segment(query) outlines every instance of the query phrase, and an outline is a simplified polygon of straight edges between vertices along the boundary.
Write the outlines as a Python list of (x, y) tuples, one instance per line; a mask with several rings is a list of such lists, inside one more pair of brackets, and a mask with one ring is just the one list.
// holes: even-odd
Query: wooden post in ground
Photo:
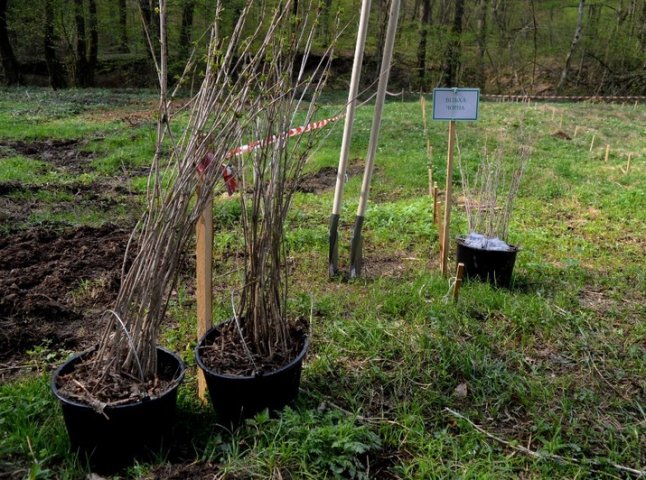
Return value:
[(608, 162), (610, 150), (610, 145), (608, 144), (606, 146), (604, 162)]
[[(197, 315), (197, 334), (199, 340), (212, 325), (212, 256), (213, 234), (213, 219), (212, 215), (213, 199), (211, 195), (196, 225), (196, 293)], [(202, 402), (206, 402), (206, 383), (202, 371), (198, 368), (198, 394), (199, 398)], [(198, 187), (198, 196), (201, 189), (201, 187)]]
[(579, 127), (578, 125), (576, 126), (575, 127), (573, 138), (576, 138), (577, 137), (578, 129), (579, 131)]
[(628, 156), (625, 173), (628, 174), (630, 170), (631, 165), (632, 153), (629, 153)]
[(452, 119), (449, 123), (448, 146), (447, 164), (444, 209), (444, 219), (442, 227), (442, 249), (441, 272), (446, 276), (448, 273), (447, 262), (448, 264), (448, 253), (450, 242), (449, 238), (450, 230), (449, 226), (451, 214), (452, 188), (453, 154), (455, 141), (456, 122)]
[(428, 170), (429, 190), (429, 194), (433, 196), (433, 168), (432, 164), (433, 152), (432, 146), (429, 144), (427, 148), (428, 154)]
[(438, 224), (438, 188), (437, 183), (434, 183), (432, 189), (433, 206), (432, 219), (432, 223), (434, 224)]
[(458, 301), (460, 289), (462, 284), (462, 280), (464, 275), (464, 263), (458, 263), (457, 267), (455, 283), (453, 289), (453, 298), (454, 302)]
[(592, 153), (593, 150), (596, 137), (596, 134), (593, 134), (590, 146), (589, 152)]

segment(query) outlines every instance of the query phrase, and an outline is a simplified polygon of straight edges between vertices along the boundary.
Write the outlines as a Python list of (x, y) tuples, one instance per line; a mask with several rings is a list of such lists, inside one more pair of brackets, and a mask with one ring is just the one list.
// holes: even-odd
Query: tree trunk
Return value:
[(98, 58), (98, 32), (97, 15), (96, 0), (89, 0), (89, 27), (90, 39), (88, 60), (87, 65), (86, 82), (86, 86), (91, 87), (95, 86), (95, 78), (94, 76)]
[(179, 40), (179, 49), (181, 58), (184, 59), (188, 58), (190, 49), (191, 35), (194, 14), (195, 0), (185, 0), (183, 4), (181, 26)]
[(88, 71), (88, 64), (86, 52), (87, 43), (86, 42), (86, 35), (83, 0), (74, 0), (75, 2), (76, 45), (75, 60), (75, 77), (77, 86), (83, 87), (87, 87), (87, 80), (86, 76)]
[(477, 83), (481, 90), (484, 92), (486, 86), (485, 63), (485, 59), (487, 31), (487, 17), (489, 0), (480, 0), (480, 8), (477, 27), (478, 31), (477, 36), (478, 51), (477, 62)]
[(127, 26), (127, 9), (126, 0), (119, 0), (119, 6), (118, 4), (119, 12), (119, 51), (122, 53), (128, 53), (129, 51), (128, 39)]
[(55, 45), (54, 22), (54, 15), (53, 0), (45, 0), (45, 14), (44, 37), (44, 54), (48, 72), (50, 85), (55, 90), (66, 87), (66, 81), (62, 71), (61, 65), (56, 56)]
[(424, 89), (426, 85), (426, 58), (428, 37), (431, 21), (431, 0), (423, 0), (421, 4), (419, 34), (419, 42), (417, 54), (417, 63), (419, 83), (420, 89)]
[(20, 84), (22, 80), (20, 69), (20, 65), (15, 56), (9, 39), (6, 16), (7, 6), (8, 0), (0, 0), (0, 55), (2, 58), (2, 65), (4, 70), (5, 82), (8, 85), (13, 85)]
[(564, 67), (556, 90), (560, 91), (565, 83), (570, 65), (572, 56), (576, 46), (580, 39), (582, 30), (584, 9), (585, 5), (585, 0), (579, 0), (578, 13), (577, 23), (574, 36), (571, 44), (570, 49), (567, 55)]
[(458, 77), (460, 65), (462, 22), (464, 14), (464, 0), (455, 0), (455, 11), (451, 33), (447, 50), (444, 77), (446, 85), (450, 87), (456, 87), (458, 83)]

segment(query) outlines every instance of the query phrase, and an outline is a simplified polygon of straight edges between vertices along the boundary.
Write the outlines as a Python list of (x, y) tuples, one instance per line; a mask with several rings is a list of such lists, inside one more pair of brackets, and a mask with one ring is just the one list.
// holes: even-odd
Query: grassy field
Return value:
[[(513, 288), (506, 290), (475, 282), (464, 283), (458, 304), (448, 301), (449, 281), (438, 273), (438, 233), (432, 223), (420, 105), (417, 98), (386, 104), (370, 202), (364, 227), (364, 276), (351, 282), (327, 279), (328, 222), (333, 196), (333, 187), (295, 195), (288, 232), (292, 312), (311, 317), (313, 338), (298, 402), (278, 419), (261, 414), (232, 433), (218, 426), (209, 407), (197, 402), (194, 358), (195, 300), (190, 260), (174, 293), (163, 343), (181, 354), (190, 369), (180, 393), (175, 442), (170, 450), (121, 472), (123, 477), (142, 478), (320, 479), (325, 478), (526, 478), (631, 478), (646, 468), (646, 105), (482, 103), (479, 122), (459, 124), (458, 135), (464, 169), (474, 172), (481, 149), (504, 133), (509, 145), (528, 144), (534, 148), (511, 222), (509, 241), (520, 246)], [(9, 90), (0, 95), (0, 234), (9, 237), (33, 228), (66, 229), (109, 222), (130, 228), (140, 211), (147, 164), (154, 149), (154, 94), (144, 92)], [(62, 415), (49, 389), (50, 372), (70, 351), (44, 339), (0, 369), (13, 372), (0, 387), (0, 478), (84, 478), (89, 469), (69, 451)], [(229, 291), (239, 288), (239, 269), (238, 201), (221, 195), (215, 202), (214, 276), (216, 321), (230, 317)], [(358, 111), (340, 232), (340, 264), (348, 269), (350, 235), (357, 204), (373, 109), (367, 106)], [(343, 125), (330, 126), (329, 135), (306, 167), (309, 175), (337, 165)], [(430, 123), (436, 180), (443, 185), (446, 150), (446, 122)], [(451, 237), (467, 232), (464, 210), (457, 206), (452, 219)], [(331, 116), (344, 108), (340, 95), (326, 99), (319, 117)], [(74, 298), (92, 295), (100, 280), (89, 278), (73, 288)], [(455, 201), (460, 204), (459, 169), (453, 174)], [(631, 170), (625, 171), (628, 154), (632, 154)], [(32, 155), (24, 144), (40, 146)], [(73, 155), (61, 148), (72, 144)]]

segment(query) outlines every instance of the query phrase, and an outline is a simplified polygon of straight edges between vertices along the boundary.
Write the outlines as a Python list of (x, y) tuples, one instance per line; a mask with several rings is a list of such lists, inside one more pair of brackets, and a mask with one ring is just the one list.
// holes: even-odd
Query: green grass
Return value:
[[(530, 141), (535, 150), (523, 182), (510, 229), (510, 241), (520, 246), (514, 288), (502, 291), (480, 283), (465, 282), (458, 304), (447, 301), (448, 281), (438, 274), (437, 228), (432, 226), (419, 101), (387, 103), (364, 234), (365, 276), (350, 282), (327, 280), (327, 224), (334, 192), (295, 195), (286, 237), (293, 269), (290, 306), (295, 314), (312, 315), (313, 338), (298, 402), (277, 419), (261, 414), (232, 433), (218, 427), (208, 405), (203, 407), (195, 398), (195, 306), (191, 278), (182, 279), (172, 302), (163, 341), (186, 360), (190, 373), (180, 390), (177, 425), (178, 445), (167, 461), (193, 463), (229, 478), (391, 478), (473, 478), (625, 478), (611, 463), (646, 469), (646, 361), (646, 240), (646, 169), (645, 165), (646, 109), (643, 105), (542, 104), (536, 105), (483, 103), (479, 122), (458, 124), (458, 136), (465, 168), (473, 172), (479, 151), (503, 129), (511, 146)], [(0, 469), (34, 471), (32, 478), (83, 478), (88, 470), (67, 451), (67, 440), (59, 410), (49, 392), (47, 375), (17, 379), (0, 387)], [(125, 168), (140, 168), (151, 154), (153, 124), (132, 127), (123, 123), (85, 118), (73, 139), (99, 133), (105, 139), (91, 144), (97, 153), (89, 175), (99, 179)], [(215, 207), (215, 316), (218, 321), (230, 316), (230, 291), (239, 287), (239, 262), (232, 253), (240, 250), (238, 202), (218, 196)], [(22, 158), (0, 158), (7, 165), (1, 181), (66, 182), (53, 167)], [(349, 243), (360, 187), (360, 174), (347, 183), (340, 230), (340, 266), (348, 267)], [(30, 122), (29, 138), (64, 138), (86, 112), (68, 112), (63, 107), (42, 127)], [(309, 173), (337, 163), (342, 126), (338, 123), (307, 167)], [(358, 111), (350, 164), (363, 162), (373, 111), (368, 105)], [(447, 123), (430, 123), (436, 181), (444, 183)], [(39, 107), (18, 94), (4, 101), (10, 112), (33, 112)], [(143, 479), (167, 460), (161, 459), (133, 466), (123, 475)], [(450, 236), (466, 231), (464, 213), (455, 207)], [(342, 101), (332, 96), (321, 117), (342, 110)], [(492, 439), (446, 409), (456, 411), (507, 444)], [(578, 124), (577, 136), (568, 141), (552, 135), (559, 130), (572, 136)], [(76, 222), (101, 222), (89, 211)], [(18, 130), (7, 130), (3, 139), (24, 138)], [(60, 194), (41, 197), (43, 203), (65, 200)], [(544, 457), (536, 459), (517, 450), (526, 447)], [(633, 153), (631, 172), (623, 173), (628, 153)], [(547, 453), (571, 459), (569, 463), (546, 458)], [(456, 198), (460, 195), (458, 172), (454, 172)], [(612, 145), (608, 163), (603, 160), (606, 144)], [(132, 183), (144, 190), (141, 177)], [(5, 112), (0, 121), (10, 123)]]

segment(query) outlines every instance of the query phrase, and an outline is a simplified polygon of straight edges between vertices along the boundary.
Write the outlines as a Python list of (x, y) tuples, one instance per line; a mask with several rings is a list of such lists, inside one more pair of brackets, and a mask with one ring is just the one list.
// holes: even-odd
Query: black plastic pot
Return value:
[(267, 408), (272, 412), (279, 411), (295, 400), (298, 394), (300, 384), (303, 360), (309, 346), (309, 338), (305, 337), (302, 349), (294, 360), (280, 369), (271, 372), (249, 376), (228, 375), (216, 372), (205, 366), (201, 357), (201, 351), (204, 346), (212, 344), (219, 334), (222, 323), (210, 329), (199, 342), (195, 351), (197, 363), (204, 373), (207, 386), (212, 404), (220, 422), (235, 424), (244, 418), (248, 418)]
[(465, 277), (471, 279), (475, 278), (502, 287), (509, 287), (512, 280), (512, 276), (517, 254), (518, 248), (514, 246), (510, 246), (511, 249), (507, 251), (498, 251), (481, 249), (469, 246), (464, 243), (464, 239), (459, 237), (456, 241), (457, 245), (457, 263), (463, 263), (465, 268)]
[(173, 381), (170, 388), (161, 395), (134, 403), (115, 406), (107, 406), (102, 415), (89, 406), (62, 396), (58, 389), (59, 376), (70, 373), (83, 358), (92, 353), (94, 349), (76, 355), (58, 368), (52, 376), (51, 387), (54, 394), (61, 403), (65, 424), (68, 432), (72, 448), (88, 458), (91, 465), (99, 469), (110, 470), (118, 468), (129, 462), (136, 456), (157, 451), (162, 448), (169, 435), (175, 412), (178, 388), (184, 377), (186, 367), (177, 355), (165, 349), (158, 347), (158, 370), (169, 374)]

